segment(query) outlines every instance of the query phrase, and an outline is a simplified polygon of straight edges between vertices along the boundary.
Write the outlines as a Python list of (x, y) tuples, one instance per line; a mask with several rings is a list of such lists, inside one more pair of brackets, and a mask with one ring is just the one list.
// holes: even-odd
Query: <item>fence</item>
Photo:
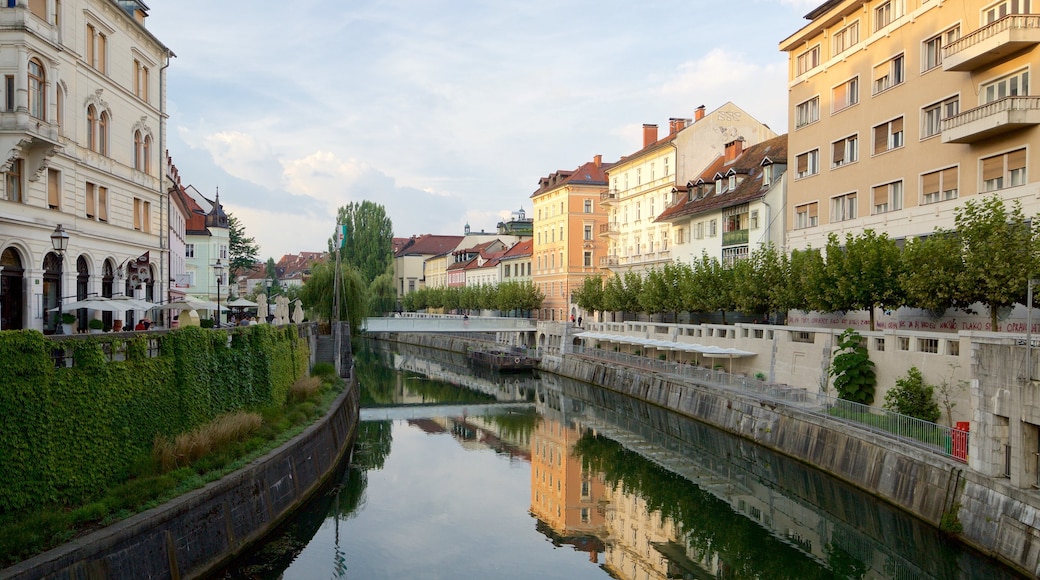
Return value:
[(848, 401), (826, 394), (737, 374), (677, 362), (663, 361), (625, 353), (575, 346), (573, 352), (577, 355), (652, 372), (677, 376), (685, 383), (708, 386), (740, 393), (855, 426), (883, 436), (892, 438), (962, 462), (967, 462), (968, 431), (936, 424), (883, 409)]

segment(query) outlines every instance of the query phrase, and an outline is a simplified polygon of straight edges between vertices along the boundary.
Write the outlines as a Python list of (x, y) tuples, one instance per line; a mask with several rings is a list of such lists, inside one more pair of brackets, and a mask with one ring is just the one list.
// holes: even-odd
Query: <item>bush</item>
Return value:
[(104, 330), (104, 322), (99, 319), (92, 319), (88, 321), (88, 328), (94, 330)]
[(61, 322), (64, 324), (72, 324), (76, 322), (76, 316), (72, 314), (68, 313), (63, 313), (62, 315)]
[(199, 326), (202, 328), (210, 329), (215, 327), (215, 321), (212, 319), (201, 319)]
[(913, 365), (908, 371), (907, 376), (897, 380), (895, 388), (888, 391), (885, 396), (884, 408), (905, 415), (929, 422), (935, 422), (940, 418), (941, 413), (937, 403), (933, 398), (934, 386), (925, 383), (920, 370)]
[(829, 374), (834, 377), (834, 385), (840, 398), (869, 406), (874, 400), (876, 381), (875, 365), (869, 358), (868, 352), (859, 333), (851, 329), (847, 329), (840, 336), (839, 340), (838, 351), (834, 354), (831, 366), (828, 370)]
[(336, 373), (334, 364), (326, 362), (315, 363), (311, 371), (311, 375), (314, 376), (319, 377), (324, 380), (329, 380), (335, 378)]

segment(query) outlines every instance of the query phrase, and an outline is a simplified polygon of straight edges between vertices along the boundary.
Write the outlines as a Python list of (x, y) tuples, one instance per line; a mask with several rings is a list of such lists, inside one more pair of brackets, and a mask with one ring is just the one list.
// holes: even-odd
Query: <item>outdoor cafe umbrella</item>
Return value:
[(226, 306), (233, 307), (239, 307), (243, 308), (248, 307), (254, 307), (258, 306), (258, 304), (245, 298), (239, 297), (232, 301), (226, 303)]
[[(157, 307), (162, 310), (216, 310), (218, 306), (215, 302), (203, 300), (190, 296), (183, 299), (173, 300)], [(229, 309), (224, 305), (220, 305), (220, 311)]]
[[(134, 309), (141, 309), (145, 310), (154, 305), (149, 305), (147, 308), (128, 305), (126, 299), (119, 300), (103, 297), (91, 297), (85, 299), (63, 304), (61, 309), (68, 311), (84, 308), (101, 311), (114, 312), (119, 312)], [(50, 309), (50, 311), (58, 311), (57, 307)]]

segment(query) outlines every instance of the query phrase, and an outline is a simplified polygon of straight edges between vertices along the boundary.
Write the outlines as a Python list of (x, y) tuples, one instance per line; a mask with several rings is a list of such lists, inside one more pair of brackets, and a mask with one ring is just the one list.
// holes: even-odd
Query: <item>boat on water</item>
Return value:
[(468, 358), (473, 362), (500, 372), (515, 372), (533, 370), (538, 363), (538, 359), (527, 355), (525, 351), (521, 350), (477, 349), (467, 352)]

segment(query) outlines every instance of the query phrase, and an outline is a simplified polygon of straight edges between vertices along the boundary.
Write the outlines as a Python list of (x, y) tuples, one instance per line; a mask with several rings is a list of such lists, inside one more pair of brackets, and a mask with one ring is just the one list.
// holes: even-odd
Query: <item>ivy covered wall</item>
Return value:
[[(63, 342), (73, 359), (72, 366), (57, 367), (52, 355), (56, 344), (36, 331), (0, 331), (0, 513), (43, 504), (80, 502), (125, 479), (134, 460), (150, 450), (156, 435), (170, 436), (185, 432), (228, 411), (284, 403), (293, 381), (308, 374), (309, 346), (294, 326), (255, 325), (227, 332), (188, 327), (162, 335), (142, 335), (131, 339), (98, 337)], [(158, 356), (148, 357), (149, 340), (158, 345)], [(122, 360), (110, 361), (107, 352), (123, 352)]]

